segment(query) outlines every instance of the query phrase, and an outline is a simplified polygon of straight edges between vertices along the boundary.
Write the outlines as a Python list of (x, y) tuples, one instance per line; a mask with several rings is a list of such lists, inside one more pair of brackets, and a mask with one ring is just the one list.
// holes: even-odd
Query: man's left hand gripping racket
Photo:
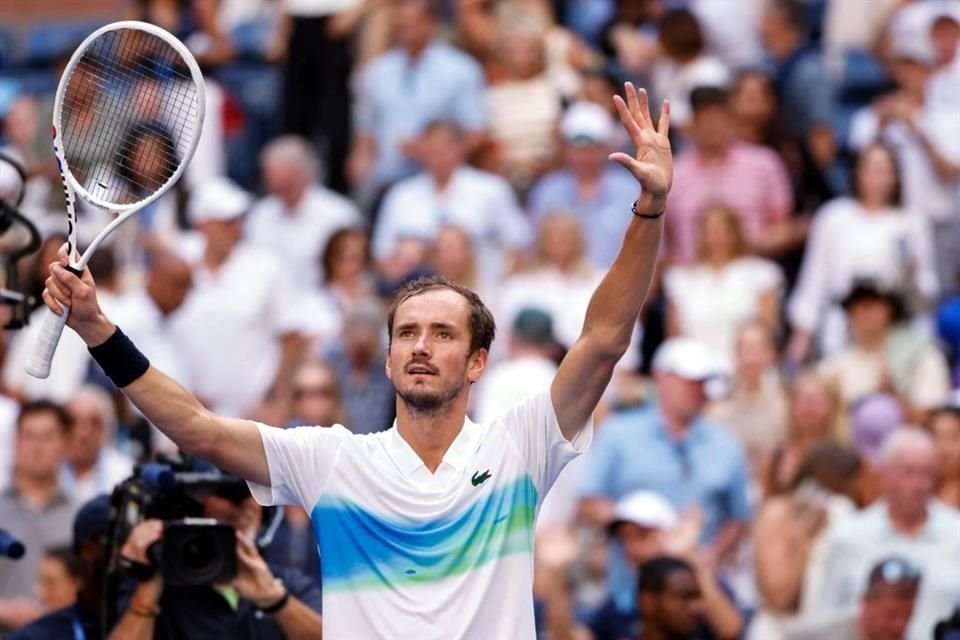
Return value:
[[(53, 136), (54, 148), (65, 191), (68, 226), (67, 252), (71, 261), (69, 268), (79, 275), (96, 249), (117, 226), (172, 188), (193, 156), (201, 133), (205, 106), (204, 82), (198, 65), (186, 47), (167, 31), (143, 22), (125, 21), (106, 25), (87, 37), (73, 54), (59, 82), (53, 110)], [(46, 378), (70, 309), (66, 308), (61, 316), (48, 311), (41, 327), (36, 347), (26, 366), (27, 373), (38, 378)], [(75, 194), (88, 203), (118, 215), (95, 238), (77, 260), (77, 220)]]

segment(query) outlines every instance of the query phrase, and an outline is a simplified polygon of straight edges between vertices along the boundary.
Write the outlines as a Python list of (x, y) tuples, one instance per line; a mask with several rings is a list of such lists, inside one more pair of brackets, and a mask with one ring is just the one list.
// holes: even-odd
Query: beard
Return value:
[(463, 390), (466, 385), (464, 381), (446, 388), (438, 389), (422, 389), (415, 386), (405, 389), (396, 388), (397, 395), (405, 405), (412, 413), (427, 414), (435, 414), (442, 413), (449, 405)]

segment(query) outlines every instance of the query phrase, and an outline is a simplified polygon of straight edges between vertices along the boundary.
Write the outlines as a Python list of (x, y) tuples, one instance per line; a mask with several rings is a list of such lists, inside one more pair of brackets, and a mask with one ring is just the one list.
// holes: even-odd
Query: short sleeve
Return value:
[(587, 422), (572, 441), (568, 441), (561, 431), (551, 397), (551, 386), (547, 387), (520, 402), (493, 421), (492, 426), (500, 425), (511, 439), (522, 457), (538, 491), (538, 502), (541, 502), (566, 464), (588, 448), (592, 439), (593, 428), (592, 419)]
[(247, 481), (254, 499), (263, 506), (286, 505), (302, 506), (309, 512), (325, 490), (341, 448), (352, 434), (339, 424), (329, 428), (319, 427), (302, 427), (283, 429), (256, 423), (263, 443), (270, 479), (270, 487)]

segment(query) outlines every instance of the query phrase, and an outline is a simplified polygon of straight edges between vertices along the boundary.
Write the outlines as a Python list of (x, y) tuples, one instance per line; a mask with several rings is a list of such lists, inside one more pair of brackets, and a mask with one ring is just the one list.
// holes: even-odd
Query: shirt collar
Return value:
[[(702, 415), (697, 415), (688, 426), (682, 440), (683, 443), (692, 442), (702, 437), (704, 430), (704, 420)], [(661, 439), (672, 442), (677, 442), (675, 438), (669, 433), (666, 421), (662, 413), (660, 406), (657, 404), (653, 410), (655, 418), (656, 432)]]
[[(464, 469), (471, 455), (475, 451), (481, 428), (466, 417), (460, 432), (451, 444), (442, 459), (441, 466), (445, 464), (450, 466), (458, 473)], [(403, 474), (409, 476), (425, 465), (422, 460), (404, 438), (400, 434), (395, 420), (393, 426), (390, 430), (387, 442), (388, 452)]]

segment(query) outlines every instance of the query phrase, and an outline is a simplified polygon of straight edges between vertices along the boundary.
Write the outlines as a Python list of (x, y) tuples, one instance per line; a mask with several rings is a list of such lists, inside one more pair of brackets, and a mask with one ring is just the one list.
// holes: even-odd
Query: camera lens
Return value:
[(179, 550), (178, 559), (178, 565), (191, 571), (201, 571), (209, 565), (211, 560), (215, 560), (210, 538), (199, 535), (194, 535), (184, 540)]

